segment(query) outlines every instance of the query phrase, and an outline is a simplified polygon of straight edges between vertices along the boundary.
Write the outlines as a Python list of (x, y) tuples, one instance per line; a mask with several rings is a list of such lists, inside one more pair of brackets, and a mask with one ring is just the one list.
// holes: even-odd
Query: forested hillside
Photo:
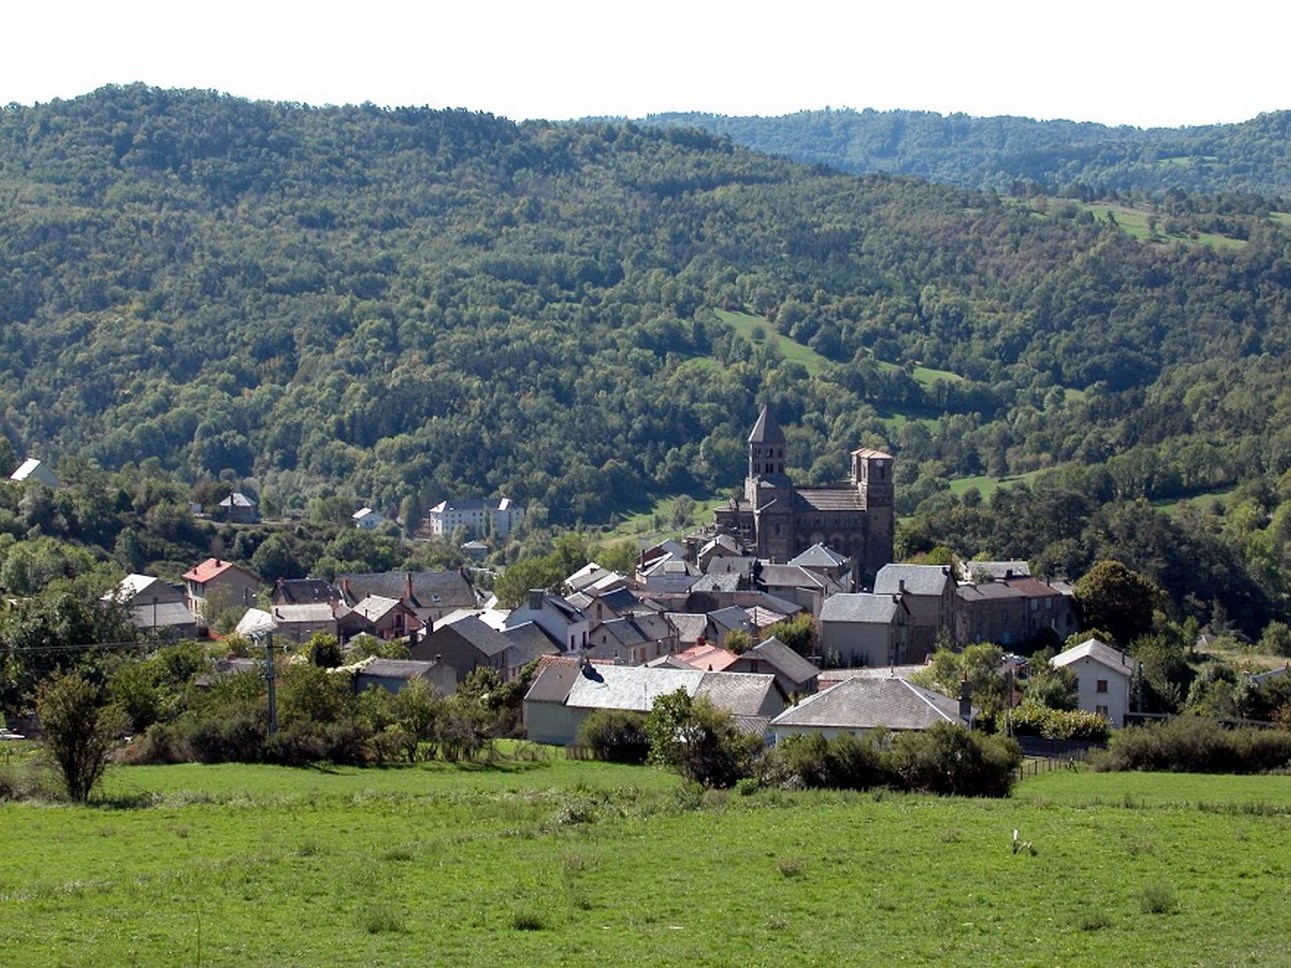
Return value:
[(1017, 117), (975, 117), (914, 111), (840, 110), (804, 111), (779, 117), (732, 117), (692, 112), (650, 116), (649, 123), (692, 126), (727, 136), (755, 150), (822, 165), (853, 174), (876, 172), (912, 175), (950, 184), (1014, 194), (1034, 189), (1065, 194), (1105, 197), (1111, 193), (1139, 193), (1154, 197), (1178, 192), (1211, 194), (1239, 193), (1291, 198), (1291, 111), (1270, 112), (1243, 123), (1168, 129), (1144, 129), (1067, 121), (1039, 121)]
[[(105, 89), (76, 100), (0, 111), (0, 427), (19, 453), (92, 459), (107, 469), (144, 463), (188, 481), (223, 477), (277, 509), (296, 507), (342, 484), (376, 507), (416, 514), (445, 495), (498, 493), (544, 505), (554, 523), (599, 523), (653, 495), (726, 491), (743, 477), (743, 439), (763, 398), (788, 427), (792, 473), (815, 482), (845, 475), (847, 450), (863, 443), (896, 452), (904, 513), (957, 477), (1079, 465), (1087, 476), (1071, 486), (1091, 502), (1174, 497), (1248, 481), (1273, 481), (1291, 465), (1291, 393), (1286, 386), (1291, 235), (1259, 202), (1225, 212), (1215, 228), (1233, 242), (1226, 247), (1141, 241), (1082, 207), (1037, 196), (1024, 201), (885, 175), (851, 177), (758, 155), (718, 135), (624, 124), (515, 124), (489, 115), (367, 106), (320, 109), (137, 87)], [(817, 376), (782, 358), (774, 340), (742, 337), (717, 317), (717, 309), (747, 312), (826, 359)], [(1255, 615), (1281, 594), (1286, 551), (1274, 537), (1257, 591), (1238, 543), (1225, 544)], [(1102, 548), (1053, 529), (1032, 537), (1072, 570)], [(981, 529), (961, 536), (963, 552), (1040, 553)], [(958, 375), (918, 383), (916, 362)], [(912, 532), (911, 550), (941, 539), (945, 530)], [(1220, 590), (1185, 588), (1203, 603)], [(1217, 525), (1195, 528), (1211, 548)]]

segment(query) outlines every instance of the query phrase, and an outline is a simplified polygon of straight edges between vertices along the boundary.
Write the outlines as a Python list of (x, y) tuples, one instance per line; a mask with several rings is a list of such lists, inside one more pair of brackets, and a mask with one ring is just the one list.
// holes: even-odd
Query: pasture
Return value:
[[(1291, 900), (1291, 779), (1052, 773), (1025, 782), (1010, 800), (958, 800), (886, 793), (697, 792), (656, 769), (543, 759), (458, 768), (440, 764), (388, 769), (301, 770), (254, 766), (132, 767), (115, 771), (98, 806), (0, 803), (0, 947), (6, 963), (28, 965), (615, 965), (1008, 964), (1267, 965), (1291, 962), (1291, 930), (1281, 915)], [(1036, 850), (1013, 853), (1013, 828)]]

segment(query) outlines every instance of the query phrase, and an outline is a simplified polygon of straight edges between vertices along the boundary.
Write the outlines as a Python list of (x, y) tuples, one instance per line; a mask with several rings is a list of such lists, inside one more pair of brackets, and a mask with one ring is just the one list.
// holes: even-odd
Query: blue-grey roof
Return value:
[(820, 542), (788, 561), (790, 565), (806, 568), (835, 568), (845, 566), (849, 559)]
[(897, 594), (901, 589), (901, 583), (904, 582), (904, 590), (907, 594), (940, 596), (945, 590), (947, 583), (953, 583), (949, 566), (934, 565), (888, 564), (879, 570), (875, 579), (874, 590), (875, 594)]
[(810, 727), (824, 729), (871, 729), (884, 727), (896, 730), (925, 730), (940, 721), (965, 725), (959, 714), (959, 702), (899, 678), (887, 677), (857, 677), (845, 680), (802, 701), (773, 720), (771, 726)]
[(681, 689), (693, 697), (705, 673), (694, 669), (688, 670), (634, 666), (599, 665), (588, 663), (581, 668), (570, 689), (566, 703), (569, 707), (594, 709), (603, 708), (624, 709), (648, 712), (656, 698)]
[(821, 607), (820, 622), (870, 623), (887, 625), (893, 622), (901, 605), (891, 594), (857, 593), (841, 593), (828, 597)]

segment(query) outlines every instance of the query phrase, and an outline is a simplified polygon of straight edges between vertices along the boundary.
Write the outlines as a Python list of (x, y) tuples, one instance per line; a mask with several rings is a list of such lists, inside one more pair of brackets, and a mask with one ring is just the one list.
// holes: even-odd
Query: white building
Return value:
[(1077, 676), (1079, 708), (1105, 717), (1116, 727), (1124, 726), (1126, 714), (1131, 711), (1132, 681), (1136, 663), (1121, 652), (1092, 638), (1055, 656), (1051, 661), (1053, 666), (1070, 668)]
[(357, 529), (368, 531), (375, 530), (385, 522), (384, 516), (369, 507), (366, 506), (353, 513), (352, 518)]
[(525, 520), (525, 509), (516, 505), (507, 497), (488, 499), (461, 499), (441, 501), (428, 512), (427, 517), (432, 533), (436, 535), (449, 535), (460, 529), (474, 535), (491, 534), (500, 538), (506, 537)]

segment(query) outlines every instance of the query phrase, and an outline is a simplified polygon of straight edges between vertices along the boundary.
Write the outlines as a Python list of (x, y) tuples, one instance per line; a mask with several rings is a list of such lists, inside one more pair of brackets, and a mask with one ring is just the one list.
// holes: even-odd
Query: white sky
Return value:
[(227, 0), (197, 5), (176, 0), (48, 0), (11, 5), (0, 23), (6, 37), (0, 62), (0, 103), (30, 103), (75, 97), (108, 83), (211, 89), (249, 98), (324, 104), (359, 103), (470, 108), (517, 119), (607, 115), (637, 117), (664, 110), (773, 115), (826, 107), (908, 109), (1165, 126), (1246, 120), (1263, 111), (1291, 108), (1291, 77), (1285, 47), (1291, 32), (1291, 3), (1250, 0), (1206, 3), (1183, 0), (1086, 0), (1080, 3), (1033, 0), (850, 0), (616, 3), (612, 0), (476, 0), (352, 3)]

